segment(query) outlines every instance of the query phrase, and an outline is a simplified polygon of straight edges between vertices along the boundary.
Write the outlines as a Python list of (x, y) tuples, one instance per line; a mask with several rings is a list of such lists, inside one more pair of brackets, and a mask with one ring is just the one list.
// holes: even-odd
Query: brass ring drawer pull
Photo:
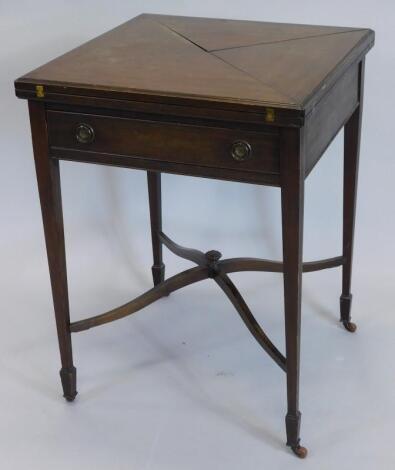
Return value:
[(244, 141), (237, 141), (232, 144), (231, 153), (232, 158), (237, 161), (244, 161), (250, 157), (252, 151), (251, 146), (248, 142)]
[(95, 135), (93, 128), (90, 125), (83, 123), (77, 125), (76, 130), (76, 138), (79, 143), (86, 144), (92, 143), (94, 141)]

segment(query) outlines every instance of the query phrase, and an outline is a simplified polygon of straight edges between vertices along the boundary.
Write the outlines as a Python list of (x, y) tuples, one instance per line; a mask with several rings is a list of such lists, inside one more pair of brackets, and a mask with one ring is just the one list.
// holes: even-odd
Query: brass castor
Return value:
[(302, 446), (299, 445), (291, 447), (291, 448), (295, 455), (300, 458), (303, 459), (307, 456), (308, 452), (307, 448), (306, 448)]
[(343, 324), (346, 330), (352, 333), (356, 332), (357, 326), (355, 323), (348, 321), (343, 321)]

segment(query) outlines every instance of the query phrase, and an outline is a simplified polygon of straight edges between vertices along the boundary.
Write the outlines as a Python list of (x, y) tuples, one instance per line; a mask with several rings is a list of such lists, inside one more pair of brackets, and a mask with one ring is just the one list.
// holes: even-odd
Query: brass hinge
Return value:
[(43, 98), (45, 95), (44, 90), (44, 86), (42, 85), (36, 85), (35, 88), (36, 93), (36, 97), (41, 98)]
[(274, 122), (275, 120), (275, 112), (273, 108), (266, 108), (266, 113), (265, 118), (266, 122)]

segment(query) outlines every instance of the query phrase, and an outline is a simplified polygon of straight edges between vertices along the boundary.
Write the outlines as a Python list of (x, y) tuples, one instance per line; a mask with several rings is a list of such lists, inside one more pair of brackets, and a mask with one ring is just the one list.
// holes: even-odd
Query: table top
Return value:
[(143, 14), (92, 40), (21, 77), (15, 83), (16, 91), (25, 97), (34, 92), (38, 84), (43, 86), (42, 96), (74, 95), (140, 101), (150, 101), (173, 104), (212, 107), (222, 107), (228, 105), (242, 111), (255, 110), (260, 107), (269, 107), (306, 112), (315, 105), (327, 88), (353, 63), (365, 54), (373, 46), (374, 34), (370, 29), (303, 25)]

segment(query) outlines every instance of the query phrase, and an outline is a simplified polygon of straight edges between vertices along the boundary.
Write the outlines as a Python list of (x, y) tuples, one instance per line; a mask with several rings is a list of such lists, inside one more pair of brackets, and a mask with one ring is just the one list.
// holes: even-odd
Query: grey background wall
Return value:
[[(0, 331), (0, 466), (9, 470), (26, 468), (89, 469), (226, 469), (285, 468), (391, 469), (395, 455), (391, 434), (395, 417), (394, 334), (394, 192), (393, 123), (395, 64), (394, 4), (391, 0), (309, 1), (148, 1), (0, 1), (0, 215), (0, 308), (2, 324)], [(74, 337), (75, 362), (79, 372), (79, 397), (71, 406), (62, 401), (58, 376), (59, 362), (41, 220), (33, 163), (26, 102), (14, 98), (13, 80), (31, 69), (142, 12), (148, 12), (286, 22), (369, 27), (376, 30), (376, 45), (367, 58), (365, 97), (353, 287), (354, 297), (353, 316), (360, 329), (352, 337), (338, 325), (339, 270), (304, 275), (301, 395), (302, 437), (311, 454), (303, 464), (292, 457), (284, 448), (285, 378), (253, 341), (224, 296), (209, 281), (195, 285), (153, 305), (133, 317)], [(109, 309), (131, 299), (151, 286), (150, 268), (151, 262), (146, 181), (144, 172), (67, 163), (61, 165), (72, 319), (77, 319)], [(282, 259), (279, 189), (163, 175), (164, 229), (179, 243), (205, 250), (219, 248), (225, 256), (255, 256)], [(338, 255), (341, 247), (342, 167), (342, 132), (335, 140), (306, 183), (305, 235), (305, 260)], [(281, 349), (283, 345), (282, 278), (278, 275), (245, 273), (233, 276), (263, 326)], [(175, 273), (189, 264), (165, 254), (167, 273)]]

